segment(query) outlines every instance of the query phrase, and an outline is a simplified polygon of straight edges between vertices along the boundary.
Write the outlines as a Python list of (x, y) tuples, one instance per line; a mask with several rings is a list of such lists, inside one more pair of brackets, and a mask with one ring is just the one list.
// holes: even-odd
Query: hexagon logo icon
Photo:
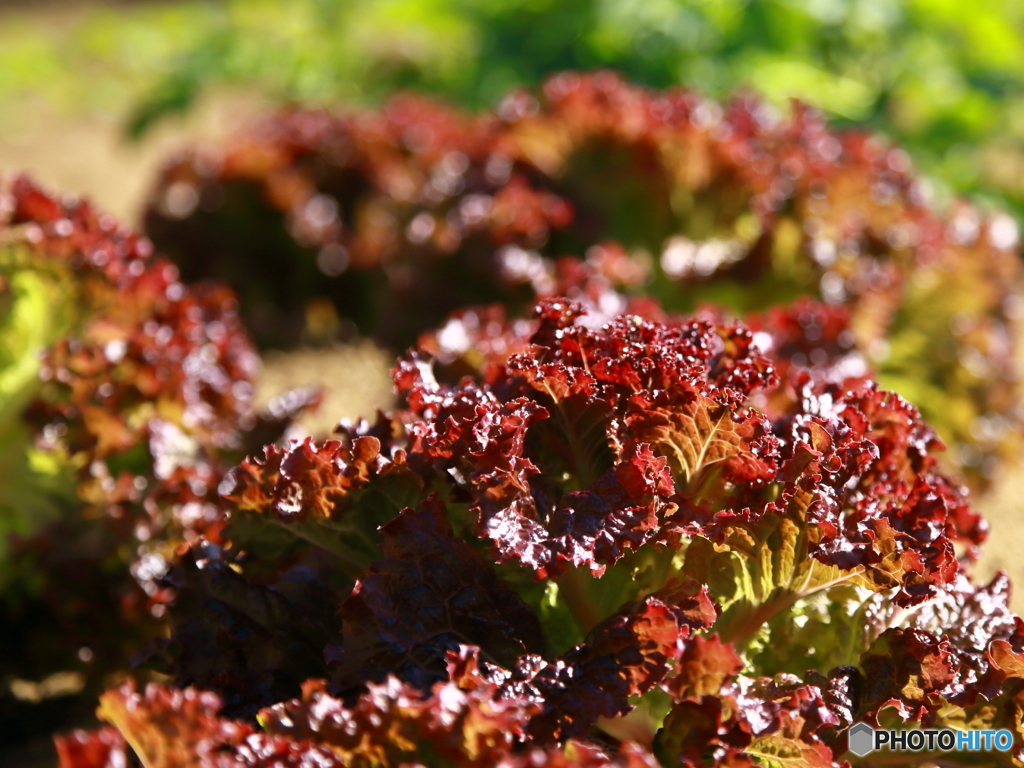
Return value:
[(874, 729), (869, 725), (865, 723), (857, 723), (850, 728), (848, 732), (848, 738), (849, 750), (854, 754), (860, 757), (866, 756), (873, 750), (874, 736)]

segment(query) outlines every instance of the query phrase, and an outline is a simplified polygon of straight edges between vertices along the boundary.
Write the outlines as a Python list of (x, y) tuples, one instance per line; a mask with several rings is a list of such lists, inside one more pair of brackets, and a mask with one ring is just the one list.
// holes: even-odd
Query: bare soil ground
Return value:
[(979, 565), (979, 574), (986, 578), (998, 570), (1007, 573), (1016, 587), (1012, 601), (1013, 608), (1019, 614), (1024, 612), (1024, 469), (1018, 466), (1007, 471), (990, 493), (977, 501), (977, 505), (991, 524), (991, 534), (983, 549), (984, 554)]
[(276, 352), (266, 355), (257, 393), (257, 401), (261, 404), (290, 388), (313, 386), (322, 389), (323, 398), (318, 409), (300, 419), (298, 425), (310, 435), (321, 436), (329, 434), (340, 420), (364, 417), (372, 422), (376, 408), (386, 410), (392, 406), (394, 399), (389, 371), (393, 361), (391, 354), (377, 347), (368, 340), (347, 346), (328, 350), (303, 350), (287, 353)]
[(136, 143), (124, 138), (122, 116), (98, 113), (73, 116), (58, 113), (45, 104), (19, 104), (16, 115), (0, 113), (0, 174), (25, 171), (41, 182), (63, 192), (86, 195), (99, 207), (132, 224), (137, 224), (159, 168), (172, 153), (189, 144), (223, 139), (268, 105), (261, 98), (238, 92), (223, 92), (200, 99), (196, 108), (183, 118), (170, 118)]

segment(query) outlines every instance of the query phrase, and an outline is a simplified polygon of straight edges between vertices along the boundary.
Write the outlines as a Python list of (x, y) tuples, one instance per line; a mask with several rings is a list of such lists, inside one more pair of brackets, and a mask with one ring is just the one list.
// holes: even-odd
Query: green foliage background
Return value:
[(55, 6), (45, 14), (22, 18), (11, 12), (0, 22), (0, 102), (16, 108), (19, 99), (43, 100), (70, 109), (100, 109), (122, 114), (127, 133), (137, 136), (171, 113), (186, 110), (204, 90), (225, 85), (246, 87), (277, 98), (317, 102), (375, 102), (397, 87), (413, 87), (477, 107), (488, 105), (516, 83), (533, 84), (557, 69), (611, 66), (639, 82), (661, 87), (682, 82), (718, 98), (749, 86), (782, 106), (791, 95), (807, 99), (841, 122), (866, 124), (891, 136), (909, 151), (918, 167), (935, 180), (939, 198), (962, 192), (1024, 213), (1024, 5), (1012, 0), (635, 0), (189, 0), (182, 2)]

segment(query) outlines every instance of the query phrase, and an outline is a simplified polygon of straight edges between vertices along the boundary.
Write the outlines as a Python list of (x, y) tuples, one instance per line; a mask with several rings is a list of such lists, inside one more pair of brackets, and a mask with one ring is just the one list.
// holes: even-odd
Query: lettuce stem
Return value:
[(570, 568), (555, 579), (560, 594), (564, 599), (570, 614), (581, 633), (585, 636), (602, 620), (600, 614), (590, 597), (585, 579), (589, 578), (576, 568)]

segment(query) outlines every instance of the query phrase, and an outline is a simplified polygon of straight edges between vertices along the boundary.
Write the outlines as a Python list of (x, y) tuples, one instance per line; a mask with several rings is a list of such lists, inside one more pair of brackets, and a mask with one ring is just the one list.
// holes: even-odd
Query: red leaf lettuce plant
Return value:
[(173, 264), (154, 256), (151, 242), (78, 198), (53, 196), (22, 176), (0, 187), (0, 372), (0, 621), (0, 681), (0, 718), (12, 724), (10, 733), (26, 732), (43, 720), (48, 731), (75, 699), (44, 701), (34, 708), (9, 692), (11, 679), (31, 688), (60, 673), (75, 681), (65, 693), (84, 688), (89, 699), (104, 687), (107, 674), (126, 668), (140, 641), (156, 632), (169, 594), (158, 585), (178, 544), (202, 536), (215, 542), (224, 523), (224, 504), (216, 491), (226, 472), (246, 455), (279, 436), (289, 415), (286, 402), (277, 404), (277, 413), (258, 414), (251, 401), (259, 360), (238, 317), (233, 293), (221, 284), (183, 285)]
[[(342, 428), (339, 439), (267, 447), (262, 458), (241, 463), (223, 488), (234, 506), (220, 542), (191, 543), (164, 584), (178, 596), (170, 611), (171, 635), (150, 661), (173, 677), (173, 686), (125, 684), (102, 695), (100, 713), (108, 728), (58, 739), (63, 768), (110, 765), (134, 752), (145, 766), (829, 766), (847, 765), (846, 730), (853, 722), (1010, 729), (1014, 750), (989, 756), (1006, 765), (1024, 757), (1020, 707), (1024, 644), (1021, 621), (1006, 608), (1010, 588), (1004, 576), (978, 586), (968, 576), (987, 529), (960, 489), (935, 465), (939, 441), (908, 402), (859, 376), (843, 376), (840, 362), (820, 376), (776, 357), (787, 339), (785, 322), (774, 336), (712, 315), (651, 319), (636, 311), (605, 318), (566, 298), (542, 301), (532, 321), (480, 323), (484, 359), (461, 366), (477, 372), (452, 382), (422, 349), (409, 352), (393, 371), (405, 410)], [(794, 311), (828, 321), (828, 310), (805, 306)], [(977, 756), (948, 754), (940, 760), (976, 764)]]

